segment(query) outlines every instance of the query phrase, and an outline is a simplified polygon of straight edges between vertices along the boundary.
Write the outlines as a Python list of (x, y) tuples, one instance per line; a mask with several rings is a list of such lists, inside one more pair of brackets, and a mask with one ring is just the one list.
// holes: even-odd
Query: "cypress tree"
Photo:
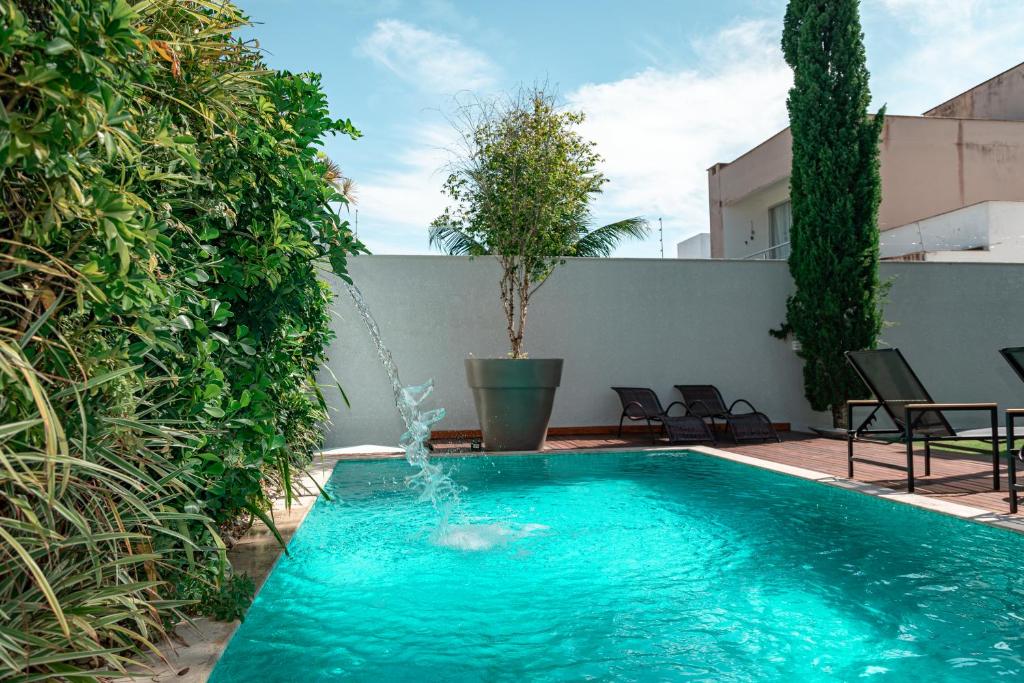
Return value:
[(795, 78), (787, 100), (792, 134), (792, 167), (790, 185), (792, 215), (790, 268), (796, 291), (788, 300), (786, 329), (799, 339), (804, 366), (805, 394), (814, 410), (832, 410), (834, 425), (843, 425), (845, 400), (862, 394), (865, 389), (844, 358), (844, 351), (874, 348), (881, 329), (877, 215), (881, 192), (877, 147), (883, 125), (884, 107), (874, 117), (868, 114), (870, 95), (858, 0), (789, 0), (781, 45)]

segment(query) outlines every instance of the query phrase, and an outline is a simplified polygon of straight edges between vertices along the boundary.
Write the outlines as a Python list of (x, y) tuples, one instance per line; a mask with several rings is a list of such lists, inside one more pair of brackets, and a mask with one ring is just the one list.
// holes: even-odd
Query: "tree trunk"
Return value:
[(845, 404), (833, 405), (831, 408), (833, 423), (833, 427), (839, 429), (848, 429), (849, 426), (847, 422), (846, 405)]
[(506, 319), (507, 333), (510, 345), (510, 355), (514, 358), (519, 356), (521, 341), (521, 336), (516, 334), (515, 323), (515, 287), (512, 275), (512, 270), (502, 261), (503, 275), (500, 284), (500, 292), (502, 304)]

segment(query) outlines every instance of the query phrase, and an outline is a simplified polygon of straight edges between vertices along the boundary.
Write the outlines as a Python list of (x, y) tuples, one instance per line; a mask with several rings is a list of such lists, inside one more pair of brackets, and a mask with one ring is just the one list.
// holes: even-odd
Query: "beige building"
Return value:
[[(882, 259), (1024, 261), (1024, 64), (1021, 64), (918, 116), (887, 115), (880, 145), (882, 200), (878, 217)], [(730, 163), (719, 163), (708, 169), (711, 257), (785, 259), (789, 254), (791, 137), (788, 127)]]

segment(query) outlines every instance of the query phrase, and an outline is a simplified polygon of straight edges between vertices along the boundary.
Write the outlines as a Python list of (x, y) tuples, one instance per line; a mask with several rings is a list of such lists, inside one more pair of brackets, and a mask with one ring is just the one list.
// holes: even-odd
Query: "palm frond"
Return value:
[(583, 257), (607, 257), (625, 239), (644, 239), (649, 236), (650, 232), (647, 220), (641, 217), (633, 217), (605, 225), (590, 231), (583, 235), (575, 246), (574, 256)]
[(358, 201), (357, 189), (354, 180), (344, 174), (340, 166), (332, 159), (321, 151), (318, 155), (318, 160), (323, 164), (324, 180), (332, 185), (345, 199), (350, 204), (356, 204)]
[(461, 229), (448, 225), (432, 225), (429, 232), (429, 245), (447, 254), (456, 255), (481, 256), (490, 254), (490, 250), (483, 244), (477, 241)]

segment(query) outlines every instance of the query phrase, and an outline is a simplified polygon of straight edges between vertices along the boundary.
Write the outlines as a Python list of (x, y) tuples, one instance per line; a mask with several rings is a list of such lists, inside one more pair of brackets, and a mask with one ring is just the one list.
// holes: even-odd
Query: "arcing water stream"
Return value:
[(395, 363), (389, 350), (382, 340), (379, 328), (360, 291), (354, 284), (348, 284), (347, 288), (374, 344), (378, 356), (392, 386), (395, 402), (406, 428), (399, 445), (405, 450), (406, 461), (418, 471), (407, 479), (409, 486), (420, 493), (420, 499), (429, 501), (441, 515), (442, 530), (453, 507), (458, 503), (460, 489), (443, 470), (440, 464), (430, 463), (428, 443), (431, 435), (431, 426), (445, 417), (445, 412), (442, 407), (422, 412), (420, 406), (433, 389), (432, 379), (421, 385), (407, 387), (403, 386)]
[(432, 539), (439, 545), (470, 551), (487, 550), (545, 530), (546, 526), (538, 524), (527, 524), (514, 528), (502, 523), (472, 524), (453, 525), (449, 523), (451, 515), (459, 505), (461, 488), (453, 481), (440, 464), (430, 462), (428, 443), (431, 436), (431, 426), (445, 417), (444, 408), (422, 411), (420, 406), (433, 389), (432, 379), (418, 386), (403, 387), (397, 367), (389, 350), (383, 342), (379, 328), (360, 290), (353, 284), (347, 284), (347, 288), (374, 344), (378, 356), (391, 384), (395, 402), (406, 428), (400, 440), (406, 459), (417, 471), (407, 478), (408, 485), (419, 492), (419, 500), (430, 501), (441, 519)]

